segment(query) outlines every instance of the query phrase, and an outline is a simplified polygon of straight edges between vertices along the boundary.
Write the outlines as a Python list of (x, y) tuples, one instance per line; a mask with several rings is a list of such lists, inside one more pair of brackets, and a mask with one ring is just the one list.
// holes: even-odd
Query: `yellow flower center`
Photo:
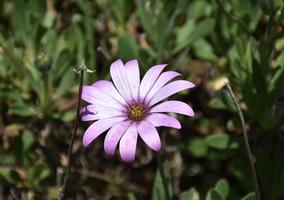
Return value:
[(128, 111), (128, 116), (131, 120), (136, 121), (140, 121), (144, 119), (147, 113), (147, 110), (144, 105), (140, 104), (133, 104), (135, 105), (131, 105)]

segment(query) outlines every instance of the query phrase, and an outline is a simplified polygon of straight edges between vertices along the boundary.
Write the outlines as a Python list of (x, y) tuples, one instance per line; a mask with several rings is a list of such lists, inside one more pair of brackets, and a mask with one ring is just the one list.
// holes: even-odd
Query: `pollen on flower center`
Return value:
[(131, 105), (128, 110), (128, 115), (129, 119), (133, 120), (134, 121), (140, 121), (144, 119), (147, 113), (147, 110), (143, 104), (133, 104), (135, 105)]

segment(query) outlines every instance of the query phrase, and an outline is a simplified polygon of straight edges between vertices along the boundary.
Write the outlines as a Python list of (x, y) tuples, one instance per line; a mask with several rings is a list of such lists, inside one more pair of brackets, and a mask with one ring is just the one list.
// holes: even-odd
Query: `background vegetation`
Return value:
[[(160, 63), (169, 63), (168, 69), (176, 70), (182, 73), (184, 78), (196, 83), (197, 87), (189, 92), (181, 93), (178, 98), (192, 105), (196, 113), (194, 119), (178, 116), (183, 126), (182, 130), (162, 129), (164, 169), (167, 175), (169, 191), (174, 199), (187, 200), (211, 199), (220, 200), (254, 199), (252, 183), (247, 158), (244, 150), (239, 119), (233, 104), (223, 87), (225, 81), (229, 79), (241, 103), (256, 164), (262, 199), (269, 200), (284, 200), (284, 128), (283, 124), (284, 106), (284, 13), (282, 0), (152, 0), (87, 0), (44, 1), (30, 0), (5, 0), (0, 2), (0, 198), (7, 199), (56, 199), (64, 170), (67, 165), (67, 151), (72, 131), (77, 96), (78, 76), (71, 70), (80, 65), (82, 58), (90, 69), (96, 69), (96, 73), (87, 75), (85, 83), (91, 83), (99, 79), (109, 79), (109, 67), (112, 61), (121, 58), (126, 61), (137, 57), (144, 73), (150, 66)], [(104, 154), (102, 146), (103, 137), (92, 144), (87, 150), (81, 146), (82, 134), (88, 123), (82, 123), (75, 143), (72, 161), (72, 173), (68, 184), (67, 195), (72, 199), (165, 199), (165, 192), (157, 168), (157, 164), (154, 153), (140, 143), (137, 152), (136, 160), (133, 165), (126, 165), (119, 160), (119, 155), (109, 159)]]

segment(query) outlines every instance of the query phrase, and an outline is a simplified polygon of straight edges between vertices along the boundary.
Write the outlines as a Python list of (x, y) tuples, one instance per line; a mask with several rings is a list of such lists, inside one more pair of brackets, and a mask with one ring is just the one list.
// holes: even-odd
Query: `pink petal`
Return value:
[(89, 105), (81, 109), (81, 120), (84, 121), (89, 121), (101, 119), (115, 117), (123, 116), (127, 117), (126, 113), (119, 110), (113, 109), (114, 108), (104, 107), (99, 107), (95, 105)]
[(125, 65), (126, 73), (128, 80), (129, 85), (131, 92), (133, 100), (134, 98), (137, 102), (139, 93), (140, 79), (140, 75), (138, 61), (136, 60), (130, 60), (132, 61), (128, 61)]
[(144, 99), (159, 76), (162, 71), (166, 66), (165, 64), (160, 64), (162, 65), (157, 65), (152, 67), (147, 71), (142, 80), (140, 85), (140, 89), (139, 94), (141, 99)]
[(116, 87), (119, 92), (127, 102), (130, 101), (131, 101), (131, 92), (129, 86), (125, 68), (122, 61), (120, 60), (118, 60), (111, 64), (110, 71), (112, 79)]
[(182, 74), (172, 71), (166, 71), (168, 72), (163, 72), (157, 80), (151, 89), (146, 98), (146, 102), (147, 102), (155, 95), (158, 90), (171, 80), (176, 77)]
[(119, 141), (122, 136), (130, 126), (131, 124), (131, 122), (129, 121), (123, 121), (112, 127), (108, 132), (105, 138), (104, 143), (104, 149), (107, 155), (112, 156), (114, 153), (117, 145)]
[(138, 137), (137, 126), (134, 122), (127, 130), (122, 137), (120, 141), (119, 148), (121, 158), (124, 162), (131, 163), (135, 158), (136, 149), (137, 141)]
[(196, 86), (192, 83), (188, 81), (183, 80), (179, 80), (170, 83), (166, 85), (159, 90), (157, 92), (154, 96), (150, 102), (149, 106), (151, 106), (170, 96), (174, 94), (184, 90), (187, 89), (195, 87)]
[(142, 139), (149, 147), (155, 151), (159, 151), (161, 147), (161, 141), (158, 133), (156, 129), (150, 122), (146, 121), (141, 121), (138, 125), (137, 129), (139, 134)]
[(146, 119), (148, 121), (156, 127), (164, 126), (165, 127), (170, 127), (178, 129), (182, 128), (181, 127), (181, 125), (177, 119), (171, 116), (165, 114), (157, 113), (152, 113), (154, 114), (150, 114)]
[(168, 101), (161, 103), (157, 105), (150, 109), (149, 113), (166, 112), (172, 112), (182, 114), (189, 116), (194, 116), (194, 112), (190, 106), (183, 102), (179, 101)]
[(96, 88), (92, 86), (83, 86), (82, 91), (82, 99), (97, 106), (98, 107), (100, 106), (109, 107), (120, 110), (125, 110), (125, 109), (124, 105), (123, 105), (104, 92), (99, 90)]
[(85, 132), (83, 138), (83, 146), (87, 147), (87, 146), (101, 134), (105, 131), (107, 130), (119, 122), (120, 122), (126, 119), (123, 117), (116, 117), (118, 118), (114, 118), (102, 119), (98, 121), (97, 121), (90, 126)]
[(119, 102), (124, 105), (126, 105), (127, 104), (123, 97), (122, 97), (114, 86), (112, 82), (104, 80), (100, 80), (100, 81), (95, 82), (92, 86), (96, 88), (102, 92), (103, 92)]

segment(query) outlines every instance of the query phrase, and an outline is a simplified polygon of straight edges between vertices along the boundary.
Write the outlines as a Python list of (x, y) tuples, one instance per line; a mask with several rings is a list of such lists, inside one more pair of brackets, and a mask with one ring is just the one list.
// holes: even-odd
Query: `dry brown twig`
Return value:
[(256, 200), (260, 200), (260, 194), (259, 189), (257, 176), (255, 166), (255, 160), (253, 156), (251, 151), (247, 134), (247, 131), (245, 125), (245, 121), (241, 109), (234, 92), (233, 91), (228, 81), (225, 85), (225, 87), (235, 105), (236, 108), (241, 122), (243, 136), (245, 144), (245, 147), (247, 155), (249, 162), (252, 175), (252, 179), (253, 181), (256, 198)]
[(82, 93), (82, 89), (84, 76), (84, 72), (86, 72), (93, 73), (94, 71), (87, 68), (83, 59), (82, 63), (78, 69), (73, 69), (74, 72), (78, 74), (80, 74), (80, 79), (78, 101), (76, 111), (76, 117), (73, 132), (68, 150), (68, 163), (65, 175), (63, 179), (63, 181), (62, 185), (59, 189), (59, 199), (63, 199), (67, 184), (70, 172), (71, 166), (70, 162), (71, 160), (72, 151), (74, 143), (77, 133), (79, 123), (80, 119), (81, 98)]

